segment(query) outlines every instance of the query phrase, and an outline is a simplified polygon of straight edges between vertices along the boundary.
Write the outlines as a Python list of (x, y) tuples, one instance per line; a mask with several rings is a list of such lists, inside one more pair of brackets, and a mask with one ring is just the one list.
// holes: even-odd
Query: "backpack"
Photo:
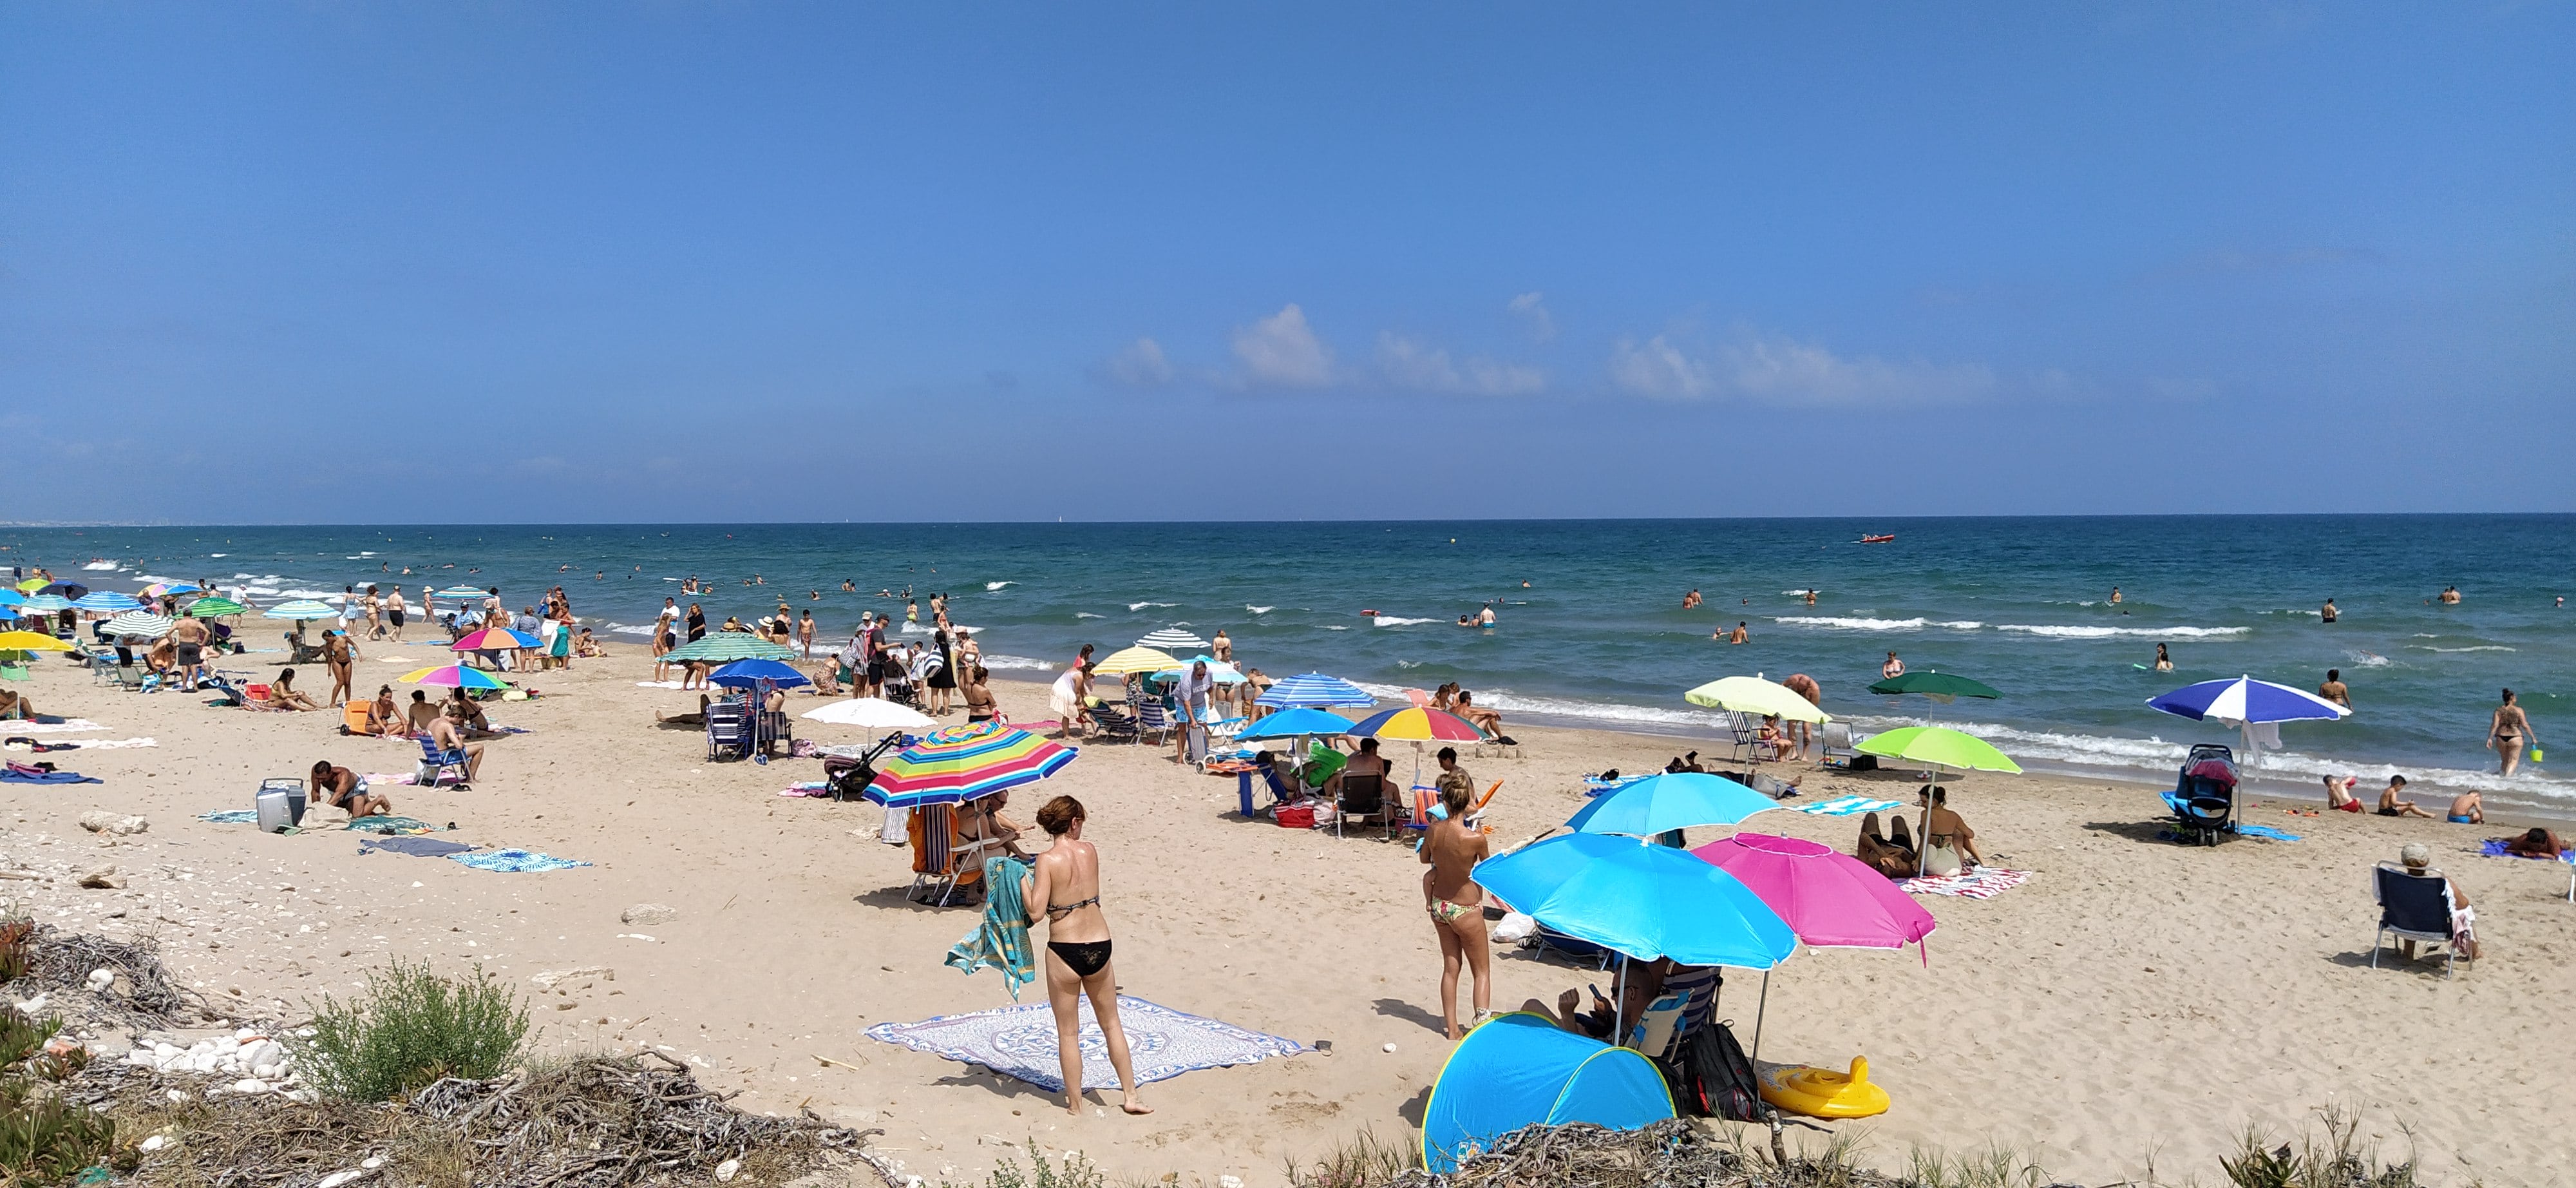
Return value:
[(1754, 1068), (1726, 1024), (1713, 1021), (1686, 1036), (1672, 1069), (1676, 1101), (1692, 1116), (1719, 1118), (1734, 1121), (1756, 1121), (1761, 1115), (1762, 1104)]

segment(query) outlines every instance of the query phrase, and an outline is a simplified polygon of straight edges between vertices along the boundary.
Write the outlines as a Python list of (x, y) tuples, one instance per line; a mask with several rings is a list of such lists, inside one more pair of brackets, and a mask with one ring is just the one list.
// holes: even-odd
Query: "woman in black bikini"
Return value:
[(1055, 841), (1034, 859), (1034, 871), (1024, 879), (1023, 898), (1031, 909), (1031, 926), (1042, 913), (1049, 927), (1045, 976), (1058, 1035), (1059, 1057), (1069, 1113), (1079, 1117), (1083, 1081), (1079, 1037), (1079, 999), (1087, 995), (1124, 1094), (1122, 1109), (1133, 1116), (1152, 1112), (1140, 1100), (1129, 1049), (1117, 1014), (1115, 977), (1110, 965), (1112, 944), (1100, 904), (1097, 848), (1080, 839), (1086, 811), (1072, 796), (1057, 796), (1039, 811), (1036, 821)]

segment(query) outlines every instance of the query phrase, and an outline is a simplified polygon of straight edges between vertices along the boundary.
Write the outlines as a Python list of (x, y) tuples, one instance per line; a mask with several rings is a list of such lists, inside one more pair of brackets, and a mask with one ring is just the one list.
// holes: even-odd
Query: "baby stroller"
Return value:
[(889, 702), (918, 709), (920, 705), (919, 696), (920, 683), (915, 674), (918, 666), (917, 661), (907, 662), (899, 657), (888, 657), (880, 696)]
[(904, 736), (899, 732), (888, 734), (858, 757), (827, 756), (824, 761), (824, 772), (831, 797), (840, 802), (862, 799), (864, 791), (877, 776), (876, 764), (883, 755), (901, 744)]
[(2176, 790), (2164, 795), (2186, 840), (2214, 846), (2224, 833), (2232, 831), (2239, 774), (2230, 747), (2218, 744), (2193, 745), (2180, 768)]

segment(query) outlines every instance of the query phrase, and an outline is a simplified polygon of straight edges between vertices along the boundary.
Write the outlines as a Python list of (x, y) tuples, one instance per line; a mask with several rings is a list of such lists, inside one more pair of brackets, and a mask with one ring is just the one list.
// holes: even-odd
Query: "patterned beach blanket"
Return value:
[[(1049, 1003), (1034, 1002), (969, 1014), (937, 1017), (914, 1023), (882, 1023), (867, 1029), (869, 1038), (985, 1068), (1052, 1092), (1062, 1092), (1056, 1031)], [(1122, 994), (1116, 1000), (1139, 1082), (1150, 1083), (1194, 1070), (1244, 1064), (1302, 1053), (1302, 1044), (1177, 1011)], [(1083, 1059), (1083, 1089), (1111, 1089), (1118, 1084), (1087, 997), (1080, 1005), (1080, 1048)]]
[(472, 845), (422, 836), (389, 836), (389, 837), (361, 839), (361, 856), (382, 851), (414, 856), (443, 857), (468, 852), (474, 849)]
[(590, 866), (588, 862), (565, 859), (521, 849), (503, 849), (477, 853), (450, 853), (448, 858), (479, 870), (502, 872), (538, 872)]
[(346, 830), (389, 835), (413, 835), (434, 832), (436, 827), (427, 822), (408, 817), (389, 815), (375, 815), (353, 819), (345, 826)]
[(2026, 882), (2031, 876), (2030, 872), (1981, 867), (1972, 872), (1948, 876), (1911, 878), (1896, 880), (1898, 887), (1912, 894), (1987, 899)]
[(1842, 817), (1874, 812), (1883, 812), (1900, 807), (1900, 801), (1880, 800), (1857, 795), (1841, 797), (1810, 804), (1785, 806), (1795, 811), (1811, 815)]
[(0, 722), (0, 734), (27, 735), (91, 731), (106, 729), (98, 723), (85, 719), (57, 719), (47, 720), (41, 719), (32, 721), (12, 719)]
[(212, 823), (229, 824), (257, 823), (257, 810), (245, 809), (219, 810), (199, 815), (198, 819)]

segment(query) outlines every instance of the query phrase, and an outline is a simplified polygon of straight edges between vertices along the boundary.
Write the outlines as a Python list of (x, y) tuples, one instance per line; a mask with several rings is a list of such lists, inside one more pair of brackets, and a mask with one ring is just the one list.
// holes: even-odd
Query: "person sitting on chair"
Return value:
[(1661, 996), (1664, 983), (1673, 964), (1668, 957), (1649, 962), (1633, 962), (1628, 965), (1621, 989), (1625, 1012), (1616, 1011), (1610, 999), (1592, 986), (1590, 1011), (1580, 1010), (1583, 992), (1570, 988), (1560, 995), (1554, 1010), (1536, 998), (1526, 1000), (1520, 1010), (1545, 1017), (1565, 1031), (1609, 1041), (1620, 1017), (1633, 1029), (1642, 1018), (1647, 1007)]
[[(2452, 906), (2451, 923), (2454, 947), (2462, 958), (2474, 960), (2480, 953), (2480, 947), (2474, 935), (2474, 911), (2464, 891), (2450, 877), (2429, 870), (2431, 849), (2423, 843), (2408, 843), (2401, 847), (2400, 862), (2409, 876), (2423, 878), (2440, 877), (2448, 888)], [(2401, 956), (2410, 962), (2414, 957), (2414, 941), (2400, 939)]]
[(453, 786), (461, 791), (476, 779), (485, 748), (482, 743), (467, 743), (463, 714), (451, 703), (440, 717), (434, 721), (431, 731), (432, 743), (442, 752), (463, 755), (464, 781)]
[(1766, 716), (1759, 727), (1757, 734), (1757, 745), (1770, 749), (1773, 761), (1786, 761), (1796, 753), (1799, 745), (1791, 733), (1783, 729), (1777, 716)]
[[(1338, 803), (1344, 782), (1354, 776), (1366, 777), (1375, 776), (1384, 782), (1391, 774), (1391, 767), (1378, 752), (1378, 739), (1372, 737), (1361, 739), (1357, 750), (1328, 782), (1327, 794)], [(1382, 781), (1381, 790), (1387, 785)]]
[(322, 760), (314, 763), (309, 776), (309, 795), (311, 802), (344, 809), (352, 820), (368, 816), (390, 814), (390, 798), (371, 793), (366, 780), (347, 769)]

